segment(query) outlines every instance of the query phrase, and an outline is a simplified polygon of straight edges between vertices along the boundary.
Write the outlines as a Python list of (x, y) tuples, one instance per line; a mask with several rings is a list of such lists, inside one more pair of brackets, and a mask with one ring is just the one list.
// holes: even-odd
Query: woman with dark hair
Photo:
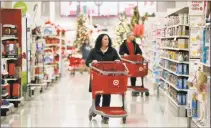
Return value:
[[(89, 64), (93, 62), (102, 61), (120, 61), (120, 57), (119, 57), (117, 52), (112, 46), (112, 42), (110, 38), (107, 34), (100, 34), (96, 40), (95, 45), (95, 46), (91, 51), (86, 61), (86, 64), (89, 68)], [(105, 95), (103, 95), (102, 104), (103, 107), (109, 107), (110, 105), (111, 95), (109, 94)], [(97, 95), (95, 103), (96, 107), (100, 106), (100, 103), (101, 95)], [(91, 83), (91, 81), (89, 87), (89, 92), (92, 92)], [(108, 122), (108, 118), (104, 118), (106, 119), (106, 123)]]

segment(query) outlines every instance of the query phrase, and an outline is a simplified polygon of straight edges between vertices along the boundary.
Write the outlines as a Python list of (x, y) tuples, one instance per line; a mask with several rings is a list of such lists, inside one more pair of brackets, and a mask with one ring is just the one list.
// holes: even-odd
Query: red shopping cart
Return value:
[(69, 70), (70, 70), (72, 75), (74, 75), (76, 70), (84, 63), (82, 58), (72, 57), (70, 57), (69, 60), (69, 68), (70, 66)]
[[(128, 72), (127, 67), (121, 62), (114, 62), (104, 61), (102, 62), (92, 63), (90, 66), (91, 71), (90, 73), (91, 77), (92, 95), (92, 105), (89, 112), (89, 120), (91, 121), (93, 116), (94, 117), (97, 114), (103, 116), (103, 123), (107, 122), (106, 121), (106, 117), (121, 118), (124, 124), (126, 121), (127, 113), (125, 107), (125, 92), (127, 91), (127, 87), (128, 75), (127, 77)], [(95, 99), (97, 95), (102, 95), (105, 94), (118, 94), (122, 95), (122, 99), (123, 105), (122, 107), (96, 107), (95, 104)]]
[(149, 96), (149, 91), (148, 89), (144, 87), (144, 81), (143, 83), (144, 78), (148, 73), (148, 62), (144, 59), (145, 58), (139, 55), (133, 55), (131, 56), (122, 56), (121, 60), (125, 63), (129, 71), (129, 72), (128, 76), (131, 77), (141, 77), (142, 83), (142, 85), (140, 86), (128, 86), (128, 90), (130, 90), (134, 92), (141, 92), (141, 95), (142, 97), (144, 92), (146, 96)]

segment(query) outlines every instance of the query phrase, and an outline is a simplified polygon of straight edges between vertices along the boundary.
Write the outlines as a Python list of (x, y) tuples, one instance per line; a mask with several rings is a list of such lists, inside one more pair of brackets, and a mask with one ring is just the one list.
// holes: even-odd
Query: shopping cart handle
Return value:
[[(117, 71), (119, 72), (115, 71), (104, 71), (97, 68), (93, 66), (92, 67), (92, 63), (90, 63), (90, 68), (95, 70), (103, 74), (103, 75), (116, 74), (122, 74), (126, 75), (130, 72), (129, 71), (125, 64), (123, 64), (126, 70), (127, 71)], [(107, 62), (104, 61), (102, 62), (96, 62), (99, 63), (114, 63), (114, 61), (105, 61)], [(120, 62), (115, 61), (118, 63)]]
[(148, 63), (148, 60), (147, 62), (145, 58), (144, 61), (145, 62), (139, 62), (133, 61), (123, 58), (120, 59), (122, 60), (129, 63), (136, 64), (141, 64)]

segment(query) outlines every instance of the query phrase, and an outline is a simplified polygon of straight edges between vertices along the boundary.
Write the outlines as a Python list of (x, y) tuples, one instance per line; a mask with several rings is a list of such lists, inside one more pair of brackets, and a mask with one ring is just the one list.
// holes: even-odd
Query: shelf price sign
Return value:
[(197, 28), (191, 28), (190, 33), (190, 58), (197, 59), (195, 58), (200, 58), (201, 51), (200, 48), (200, 44), (202, 40), (202, 38), (201, 31)]
[(203, 1), (193, 1), (189, 2), (189, 8), (190, 6), (189, 11), (189, 15), (203, 15), (204, 9), (204, 5)]

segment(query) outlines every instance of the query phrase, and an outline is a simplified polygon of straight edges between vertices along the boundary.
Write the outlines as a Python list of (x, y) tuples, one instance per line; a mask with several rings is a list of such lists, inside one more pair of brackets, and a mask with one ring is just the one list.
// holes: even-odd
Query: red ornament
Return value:
[(133, 32), (136, 37), (140, 37), (144, 36), (144, 25), (143, 24), (139, 24), (135, 26), (133, 30)]
[(47, 24), (51, 24), (51, 22), (52, 21), (48, 20), (44, 23)]
[(61, 31), (58, 27), (57, 31), (57, 35), (58, 37)]

